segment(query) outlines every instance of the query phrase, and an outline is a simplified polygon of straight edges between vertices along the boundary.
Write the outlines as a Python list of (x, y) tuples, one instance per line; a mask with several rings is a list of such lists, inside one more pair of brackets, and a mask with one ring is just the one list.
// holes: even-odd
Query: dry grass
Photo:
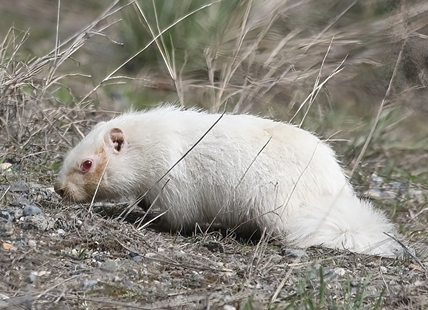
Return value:
[[(40, 57), (29, 55), (25, 49), (30, 33), (11, 27), (0, 44), (0, 162), (13, 164), (11, 168), (0, 171), (0, 209), (15, 214), (16, 220), (1, 222), (1, 251), (0, 308), (69, 309), (209, 309), (231, 305), (241, 309), (369, 309), (414, 309), (428, 307), (426, 271), (428, 172), (425, 89), (427, 49), (428, 5), (423, 1), (380, 1), (373, 5), (368, 1), (253, 1), (233, 2), (182, 1), (173, 12), (161, 1), (114, 1), (89, 24), (64, 41), (60, 35), (61, 14), (56, 16), (56, 33), (51, 51)], [(317, 248), (308, 250), (308, 256), (281, 256), (279, 247), (262, 239), (257, 244), (248, 244), (213, 233), (197, 234), (191, 237), (138, 229), (131, 223), (142, 215), (134, 211), (126, 222), (114, 219), (124, 208), (95, 205), (94, 213), (85, 211), (79, 206), (66, 206), (49, 190), (62, 157), (106, 111), (115, 109), (114, 100), (122, 107), (126, 101), (149, 106), (160, 99), (175, 100), (184, 106), (197, 105), (213, 111), (251, 112), (292, 121), (330, 139), (361, 193), (366, 193), (397, 222), (407, 242), (416, 250), (422, 267), (413, 259), (397, 261), (338, 252)], [(41, 206), (46, 218), (53, 219), (55, 226), (45, 231), (32, 220), (19, 216), (22, 205), (15, 203), (21, 196)], [(94, 59), (88, 47), (95, 42), (103, 42)], [(119, 56), (101, 51), (125, 49)], [(32, 271), (37, 273), (36, 280), (27, 280)], [(86, 70), (92, 63), (97, 72)], [(98, 66), (110, 62), (112, 66)]]

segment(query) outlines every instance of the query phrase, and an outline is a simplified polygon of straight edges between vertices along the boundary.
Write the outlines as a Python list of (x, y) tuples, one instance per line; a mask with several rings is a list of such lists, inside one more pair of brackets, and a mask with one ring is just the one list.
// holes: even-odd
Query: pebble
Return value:
[(113, 272), (117, 269), (117, 265), (118, 265), (116, 261), (115, 260), (107, 259), (101, 267), (102, 270), (109, 272)]
[(130, 280), (126, 280), (125, 279), (124, 284), (129, 287), (133, 287), (136, 285)]
[(336, 268), (335, 270), (334, 268), (334, 273), (340, 276), (344, 276), (346, 273), (345, 269), (343, 268)]
[(46, 192), (47, 191), (51, 193), (55, 193), (54, 187), (48, 187), (50, 188), (46, 188)]
[(414, 198), (412, 199), (417, 199), (418, 201), (422, 202), (427, 199), (424, 197), (424, 195), (423, 191), (419, 189), (415, 189), (411, 188), (408, 193), (409, 197)]
[(20, 225), (23, 230), (29, 230), (33, 228), (34, 227), (30, 224), (32, 223), (26, 222), (22, 222), (21, 225)]
[(127, 254), (131, 257), (129, 258), (133, 258), (140, 255), (139, 254), (139, 253), (131, 251)]
[(29, 276), (27, 276), (26, 281), (28, 283), (34, 283), (36, 280), (38, 275), (37, 271), (31, 271)]
[(27, 230), (35, 228), (41, 231), (47, 231), (54, 228), (55, 224), (55, 220), (52, 218), (48, 217), (43, 214), (35, 214), (37, 215), (30, 216), (25, 218), (25, 219), (21, 225), (22, 228)]
[(7, 237), (12, 235), (14, 231), (14, 227), (12, 222), (11, 221), (1, 220), (0, 223), (0, 237)]
[(384, 182), (383, 178), (378, 176), (377, 174), (373, 173), (371, 176), (372, 183), (373, 182), (377, 184), (380, 184), (384, 183)]
[(13, 192), (23, 192), (28, 193), (30, 189), (29, 185), (25, 182), (21, 180), (20, 181), (14, 182), (10, 184), (10, 191)]
[(30, 205), (25, 206), (23, 211), (23, 215), (24, 217), (26, 216), (37, 215), (42, 213), (42, 211), (39, 207), (34, 204), (30, 204)]
[(21, 207), (26, 206), (31, 204), (29, 200), (23, 196), (18, 196), (10, 205), (18, 207)]
[(142, 261), (143, 259), (143, 257), (139, 255), (133, 255), (135, 256), (130, 256), (133, 261), (138, 262)]
[(11, 171), (12, 164), (10, 163), (5, 162), (5, 163), (0, 164), (0, 170), (3, 171)]
[(83, 282), (83, 289), (86, 291), (91, 289), (96, 285), (98, 284), (98, 280), (87, 280)]
[(0, 217), (5, 219), (9, 222), (13, 221), (13, 217), (9, 212), (5, 211), (0, 211)]
[(42, 277), (43, 276), (51, 274), (49, 273), (51, 272), (44, 270), (39, 271), (38, 274), (37, 272), (38, 276)]
[(2, 248), (7, 251), (17, 251), (17, 248), (11, 244), (9, 243), (4, 242), (2, 245)]

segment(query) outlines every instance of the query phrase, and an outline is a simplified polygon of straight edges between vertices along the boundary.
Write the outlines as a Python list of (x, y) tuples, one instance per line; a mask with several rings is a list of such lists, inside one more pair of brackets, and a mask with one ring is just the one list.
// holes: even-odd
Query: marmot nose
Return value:
[(62, 197), (64, 196), (65, 192), (63, 188), (56, 183), (54, 186), (54, 188), (55, 192), (61, 196)]

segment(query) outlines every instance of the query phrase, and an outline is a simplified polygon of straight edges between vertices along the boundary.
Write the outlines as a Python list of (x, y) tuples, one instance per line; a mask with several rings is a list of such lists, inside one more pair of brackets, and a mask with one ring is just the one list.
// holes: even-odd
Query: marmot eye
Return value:
[(84, 173), (88, 172), (91, 168), (93, 163), (92, 160), (86, 160), (82, 162), (80, 166), (80, 170), (83, 174)]

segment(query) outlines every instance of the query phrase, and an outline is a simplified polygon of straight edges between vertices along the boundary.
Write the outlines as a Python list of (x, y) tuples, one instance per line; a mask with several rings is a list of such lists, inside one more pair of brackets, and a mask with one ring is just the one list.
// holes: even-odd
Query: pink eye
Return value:
[(92, 160), (86, 160), (82, 162), (80, 166), (80, 171), (81, 173), (85, 173), (89, 171), (91, 168), (93, 163)]

